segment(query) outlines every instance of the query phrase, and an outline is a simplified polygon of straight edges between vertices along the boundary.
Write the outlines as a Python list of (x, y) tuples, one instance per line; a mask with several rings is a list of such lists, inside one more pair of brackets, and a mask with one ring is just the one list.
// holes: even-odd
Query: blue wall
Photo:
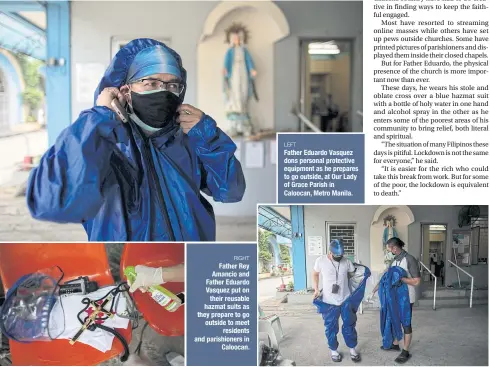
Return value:
[(52, 58), (65, 60), (63, 66), (46, 66), (46, 111), (48, 135), (49, 144), (52, 145), (62, 130), (71, 124), (71, 81), (70, 40), (71, 36), (70, 29), (70, 5), (68, 0), (62, 0), (60, 1), (47, 1), (43, 7), (42, 2), (34, 1), (0, 1), (0, 6), (3, 11), (17, 12), (24, 11), (45, 11), (47, 20), (46, 39), (47, 37), (47, 49), (46, 57), (48, 61)]
[(47, 124), (49, 145), (53, 144), (61, 131), (71, 124), (71, 93), (70, 30), (70, 5), (68, 1), (46, 2), (47, 26), (47, 61), (51, 58), (60, 59), (64, 59), (64, 66), (47, 66), (46, 70)]
[(305, 241), (304, 218), (304, 206), (291, 206), (291, 220), (293, 236), (292, 234), (293, 262), (294, 286), (295, 290), (301, 290), (307, 287), (306, 255), (305, 250)]
[(24, 122), (22, 98), (22, 89), (21, 76), (17, 72), (17, 71), (8, 58), (4, 54), (0, 53), (0, 69), (1, 69), (6, 82), (7, 92), (8, 96), (9, 108), (9, 120), (10, 126), (17, 124), (21, 122)]

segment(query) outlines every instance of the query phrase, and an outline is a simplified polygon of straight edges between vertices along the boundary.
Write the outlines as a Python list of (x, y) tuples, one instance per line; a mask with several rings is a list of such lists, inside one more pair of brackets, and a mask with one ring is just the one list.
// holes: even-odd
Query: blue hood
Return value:
[(180, 96), (183, 102), (187, 84), (187, 74), (182, 65), (182, 61), (179, 55), (172, 49), (160, 42), (152, 39), (143, 38), (133, 40), (119, 50), (106, 71), (94, 94), (94, 106), (98, 96), (106, 87), (115, 87), (119, 88), (127, 83), (155, 73), (167, 73), (175, 75), (181, 79), (185, 86), (183, 91)]

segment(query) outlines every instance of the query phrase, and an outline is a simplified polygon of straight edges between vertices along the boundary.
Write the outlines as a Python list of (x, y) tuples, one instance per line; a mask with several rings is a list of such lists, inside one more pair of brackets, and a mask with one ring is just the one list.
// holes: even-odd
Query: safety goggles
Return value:
[(143, 78), (136, 81), (131, 84), (137, 84), (142, 87), (146, 91), (168, 91), (180, 95), (184, 88), (184, 84), (177, 81), (173, 81), (167, 82), (152, 78)]

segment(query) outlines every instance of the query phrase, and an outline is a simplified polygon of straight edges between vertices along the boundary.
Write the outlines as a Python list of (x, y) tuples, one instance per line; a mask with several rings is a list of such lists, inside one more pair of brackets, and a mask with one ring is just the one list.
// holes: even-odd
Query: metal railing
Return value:
[(301, 113), (297, 113), (297, 117), (301, 120), (302, 124), (302, 126), (301, 130), (304, 131), (304, 127), (305, 125), (314, 132), (322, 132), (320, 128), (319, 128), (310, 121), (306, 116)]
[(459, 279), (459, 270), (460, 270), (471, 278), (471, 282), (470, 299), (470, 306), (468, 307), (472, 308), (473, 293), (474, 285), (474, 276), (473, 276), (464, 270), (456, 264), (450, 260), (448, 260), (448, 262), (457, 268), (458, 276)]
[(305, 131), (304, 127), (306, 126), (307, 127), (314, 132), (322, 132), (320, 128), (319, 128), (305, 116), (305, 115), (298, 111), (296, 107), (294, 107), (291, 112), (300, 119), (301, 123), (300, 131), (303, 132)]
[[(363, 299), (360, 304), (359, 311), (359, 312), (362, 316), (363, 312)], [(356, 262), (361, 265), (362, 265), (362, 262), (359, 260), (356, 261)]]
[(437, 283), (437, 276), (431, 272), (429, 268), (421, 261), (418, 261), (434, 279), (434, 286), (433, 305), (433, 310), (436, 310), (436, 301)]
[(357, 113), (357, 114), (360, 118), (361, 127), (361, 131), (363, 131), (363, 111), (358, 110)]

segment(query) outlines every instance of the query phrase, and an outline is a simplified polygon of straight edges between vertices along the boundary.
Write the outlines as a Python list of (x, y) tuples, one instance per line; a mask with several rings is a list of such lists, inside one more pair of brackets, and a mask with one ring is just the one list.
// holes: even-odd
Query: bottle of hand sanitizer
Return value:
[[(181, 299), (167, 289), (160, 285), (148, 287), (150, 293), (152, 298), (169, 312), (175, 312), (182, 304)], [(124, 273), (129, 283), (133, 283), (135, 280), (137, 275), (134, 266), (130, 266), (125, 268)]]

